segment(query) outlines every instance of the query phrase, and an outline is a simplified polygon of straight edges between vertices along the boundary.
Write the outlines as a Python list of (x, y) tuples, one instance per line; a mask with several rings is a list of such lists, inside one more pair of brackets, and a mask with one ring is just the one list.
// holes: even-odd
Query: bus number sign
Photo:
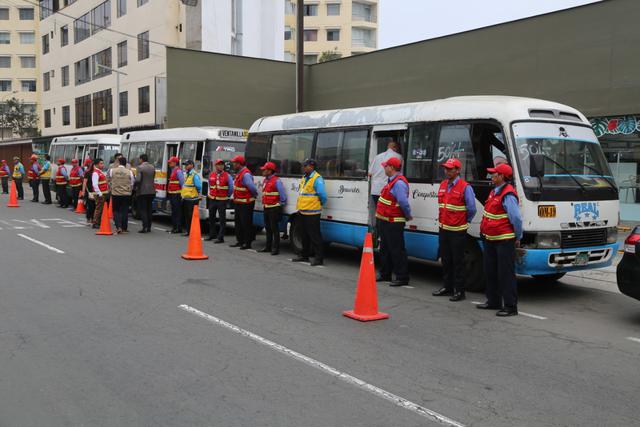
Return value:
[(554, 205), (539, 205), (538, 208), (538, 216), (542, 218), (555, 218), (556, 216), (556, 206)]

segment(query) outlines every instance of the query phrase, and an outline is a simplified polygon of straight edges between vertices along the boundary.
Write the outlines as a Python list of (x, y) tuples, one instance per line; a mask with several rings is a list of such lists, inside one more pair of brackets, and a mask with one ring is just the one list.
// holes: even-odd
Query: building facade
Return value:
[[(24, 104), (25, 109), (29, 114), (37, 111), (38, 97), (38, 63), (37, 52), (39, 48), (38, 25), (38, 13), (33, 3), (23, 0), (0, 1), (0, 115), (5, 113), (8, 100), (15, 98)], [(0, 138), (5, 139), (20, 136), (9, 128), (0, 126)]]
[[(325, 52), (335, 53), (344, 57), (370, 52), (377, 48), (378, 28), (378, 0), (317, 0), (304, 2), (304, 38), (305, 64), (317, 63)], [(291, 62), (295, 61), (296, 49), (296, 0), (285, 0), (285, 50), (284, 59)]]

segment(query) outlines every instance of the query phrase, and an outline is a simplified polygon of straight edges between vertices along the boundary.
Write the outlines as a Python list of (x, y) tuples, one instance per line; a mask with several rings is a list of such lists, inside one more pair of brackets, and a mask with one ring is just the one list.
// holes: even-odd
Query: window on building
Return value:
[(285, 52), (284, 55), (284, 61), (289, 62), (295, 62), (295, 54), (294, 54), (290, 52)]
[(327, 4), (327, 16), (339, 16), (340, 14), (341, 6), (338, 2), (338, 4)]
[(60, 33), (61, 47), (68, 45), (69, 41), (69, 32), (68, 25), (61, 26)]
[(112, 98), (111, 89), (107, 89), (93, 94), (93, 125), (101, 125), (108, 124), (112, 123), (112, 104), (113, 106)]
[(284, 36), (284, 40), (290, 40), (294, 39), (294, 36), (295, 32), (293, 28), (289, 26), (285, 26)]
[(47, 73), (43, 73), (43, 91), (49, 91), (50, 89), (51, 80), (51, 76), (50, 72), (45, 72)]
[(75, 76), (75, 86), (91, 81), (90, 64), (89, 58), (84, 58), (74, 64)]
[(11, 68), (11, 56), (0, 56), (0, 68)]
[(33, 69), (31, 68), (36, 68), (36, 57), (34, 56), (20, 56), (21, 68), (28, 68)]
[(148, 86), (138, 88), (138, 113), (146, 113), (150, 112), (150, 87)]
[(90, 16), (90, 12), (89, 12), (74, 21), (74, 43), (78, 43), (88, 38), (91, 34)]
[(304, 16), (317, 16), (318, 14), (318, 5), (316, 4), (307, 4), (309, 5), (304, 5)]
[(50, 49), (49, 42), (49, 34), (45, 34), (47, 35), (42, 36), (42, 54), (46, 54), (49, 53)]
[(315, 64), (318, 62), (318, 55), (316, 54), (305, 54), (304, 57), (304, 64), (308, 65)]
[(327, 32), (327, 41), (339, 41), (340, 39), (340, 30), (338, 29), (328, 29)]
[[(104, 50), (95, 54), (91, 56), (92, 70), (92, 79), (97, 79), (104, 76), (111, 74), (110, 68), (112, 67), (112, 51), (110, 47)], [(100, 65), (105, 66), (100, 68)]]
[(44, 127), (46, 128), (50, 128), (51, 126), (51, 110), (49, 109), (45, 109), (44, 112)]
[(149, 58), (149, 31), (141, 33), (137, 36), (138, 46), (138, 60), (140, 61)]
[(9, 8), (7, 7), (0, 7), (0, 20), (9, 20)]
[(375, 10), (375, 6), (370, 4), (365, 3), (353, 2), (352, 5), (352, 20), (357, 21), (376, 22)]
[(304, 40), (305, 42), (316, 41), (318, 40), (317, 36), (318, 34), (318, 30), (314, 29), (310, 30), (306, 30), (305, 28), (304, 33)]
[(116, 0), (117, 12), (117, 17), (121, 17), (127, 14), (127, 0)]
[(376, 39), (374, 30), (359, 28), (352, 28), (352, 47), (359, 47), (376, 48)]
[(34, 8), (25, 8), (21, 7), (20, 9), (19, 7), (19, 19), (22, 20), (34, 20)]
[(67, 66), (63, 66), (61, 69), (61, 86), (64, 87), (68, 86), (70, 77), (69, 75), (70, 73), (68, 64)]
[(21, 90), (24, 92), (36, 92), (36, 80), (22, 80), (21, 83)]
[(62, 107), (62, 124), (63, 126), (67, 126), (70, 125), (70, 106), (67, 105)]
[(88, 95), (76, 98), (75, 99), (75, 118), (76, 128), (81, 128), (88, 127), (92, 126), (91, 95)]
[(10, 80), (0, 80), (0, 91), (3, 92), (10, 92), (12, 89), (12, 81)]
[(35, 43), (35, 33), (33, 32), (21, 31), (20, 33), (19, 31), (20, 43), (23, 44), (27, 44), (31, 45)]
[(273, 135), (270, 160), (275, 163), (282, 175), (292, 175), (296, 176), (302, 174), (302, 164), (306, 158), (311, 157), (312, 147), (315, 133), (304, 133), (280, 135)]
[(10, 32), (8, 31), (4, 31), (0, 32), (0, 44), (10, 44)]
[(49, 16), (53, 13), (53, 0), (39, 0), (40, 20), (42, 20)]
[(137, 0), (137, 6), (139, 7), (149, 2), (147, 1), (149, 0)]
[(284, 0), (285, 8), (285, 14), (289, 16), (295, 16), (296, 12), (296, 4), (291, 0)]
[(122, 118), (123, 117), (128, 115), (128, 91), (123, 91), (125, 92), (120, 92), (119, 97), (119, 114)]
[(128, 57), (127, 42), (126, 40), (119, 43), (118, 42), (117, 49), (117, 57), (118, 67), (122, 67), (126, 66), (128, 62)]
[(91, 12), (91, 22), (92, 26), (91, 34), (95, 34), (100, 31), (110, 26), (111, 22), (111, 4), (110, 0), (107, 0), (93, 9)]

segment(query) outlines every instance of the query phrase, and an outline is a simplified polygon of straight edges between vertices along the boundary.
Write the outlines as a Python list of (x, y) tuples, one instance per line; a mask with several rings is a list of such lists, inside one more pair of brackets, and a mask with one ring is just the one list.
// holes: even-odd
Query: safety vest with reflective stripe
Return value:
[(12, 177), (15, 179), (21, 179), (23, 176), (21, 172), (20, 173), (20, 168), (22, 165), (23, 164), (19, 163), (15, 165), (14, 165)]
[(239, 172), (238, 172), (234, 179), (234, 183), (233, 202), (240, 204), (249, 204), (255, 201), (255, 198), (251, 194), (248, 188), (243, 183), (243, 178), (245, 174), (250, 174), (249, 170), (245, 167)]
[(56, 172), (55, 183), (59, 186), (66, 186), (67, 184), (67, 178), (62, 174), (62, 170), (65, 166), (59, 165)]
[(468, 183), (459, 177), (458, 180), (447, 192), (448, 183), (448, 179), (443, 180), (440, 185), (438, 193), (439, 215), (439, 222), (440, 228), (449, 231), (464, 231), (468, 229), (469, 225), (467, 219), (467, 210), (465, 202), (465, 197), (464, 193)]
[(195, 185), (194, 180), (195, 172), (192, 168), (186, 175), (183, 186), (181, 191), (181, 195), (183, 199), (192, 200), (197, 199), (199, 195), (198, 196), (198, 191)]
[[(43, 173), (42, 171), (41, 178), (44, 179), (50, 179), (51, 177), (51, 165), (49, 161), (45, 161), (43, 167)], [(46, 167), (46, 171), (45, 169)]]
[(270, 208), (277, 207), (281, 206), (280, 201), (280, 194), (277, 187), (277, 183), (279, 179), (276, 175), (272, 175), (272, 177), (268, 179), (264, 178), (262, 189), (262, 203), (264, 208)]
[(514, 228), (510, 222), (507, 213), (502, 204), (504, 197), (508, 194), (513, 194), (516, 198), (518, 197), (515, 188), (510, 184), (505, 184), (500, 194), (495, 195), (495, 189), (491, 191), (484, 207), (484, 212), (480, 228), (481, 234), (489, 241), (516, 239)]
[(181, 193), (180, 180), (179, 182), (178, 175), (179, 167), (177, 166), (173, 168), (170, 176), (168, 185), (167, 190), (168, 194), (177, 194)]
[(0, 166), (0, 178), (8, 177), (10, 172), (7, 166)]
[(94, 174), (95, 172), (98, 176), (98, 189), (103, 193), (107, 193), (109, 189), (106, 177), (102, 171), (100, 169), (94, 168)]
[(212, 200), (225, 201), (229, 199), (229, 184), (230, 176), (228, 172), (224, 171), (222, 173), (212, 172), (209, 177), (209, 187), (208, 198)]
[(303, 176), (299, 185), (299, 191), (296, 208), (299, 213), (305, 215), (317, 215), (321, 214), (322, 207), (320, 199), (314, 188), (315, 181), (321, 177), (320, 174), (314, 171), (312, 176), (308, 178)]
[(37, 165), (38, 171), (39, 173), (39, 166), (37, 163), (32, 163), (30, 166), (28, 172), (27, 170), (27, 175), (30, 180), (34, 180), (39, 179), (39, 176), (37, 172), (33, 170), (33, 168), (34, 164)]
[(398, 174), (392, 181), (388, 182), (382, 190), (376, 206), (376, 218), (388, 222), (406, 222), (406, 217), (395, 197), (391, 191), (395, 184), (401, 179), (408, 187), (408, 180), (403, 176)]
[(81, 186), (82, 184), (82, 170), (80, 166), (77, 166), (73, 167), (69, 175), (69, 184), (72, 188), (76, 188)]

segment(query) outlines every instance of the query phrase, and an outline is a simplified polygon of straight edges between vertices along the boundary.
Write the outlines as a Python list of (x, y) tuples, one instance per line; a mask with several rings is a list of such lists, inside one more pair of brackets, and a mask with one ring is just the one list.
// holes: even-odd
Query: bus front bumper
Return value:
[(611, 265), (617, 252), (618, 244), (614, 243), (607, 245), (575, 248), (553, 249), (519, 249), (516, 264), (516, 273), (524, 275), (542, 275), (573, 271), (607, 267)]

